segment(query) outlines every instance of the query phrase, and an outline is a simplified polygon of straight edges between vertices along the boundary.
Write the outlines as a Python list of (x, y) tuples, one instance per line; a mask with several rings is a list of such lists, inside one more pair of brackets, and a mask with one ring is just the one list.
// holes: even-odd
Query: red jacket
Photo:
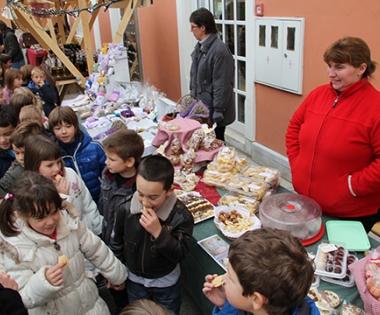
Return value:
[[(339, 95), (330, 85), (320, 86), (309, 94), (294, 114), (289, 124), (286, 136), (287, 153), (291, 167), (293, 187), (300, 194), (308, 196), (317, 201), (322, 208), (323, 213), (332, 216), (344, 218), (352, 218), (375, 214), (380, 207), (380, 93), (365, 78), (344, 89)], [(351, 186), (356, 197), (350, 191), (347, 179), (351, 175)]]

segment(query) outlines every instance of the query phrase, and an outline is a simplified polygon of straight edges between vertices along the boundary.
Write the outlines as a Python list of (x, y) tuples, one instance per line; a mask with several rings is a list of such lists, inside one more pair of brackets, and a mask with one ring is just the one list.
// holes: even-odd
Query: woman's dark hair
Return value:
[(329, 46), (326, 50), (324, 54), (324, 60), (327, 64), (331, 61), (335, 63), (347, 63), (351, 65), (356, 68), (359, 68), (364, 62), (367, 66), (367, 68), (361, 77), (369, 77), (373, 74), (376, 69), (377, 63), (371, 60), (371, 55), (369, 47), (363, 39), (355, 37), (345, 37), (338, 40)]
[(52, 205), (56, 209), (60, 209), (62, 206), (62, 201), (53, 181), (37, 173), (29, 171), (23, 173), (22, 178), (17, 181), (12, 191), (12, 194), (8, 194), (0, 205), (0, 229), (3, 235), (10, 237), (19, 234), (20, 232), (14, 225), (16, 220), (15, 211), (23, 217), (27, 218), (31, 217), (36, 218), (43, 218), (50, 214)]
[(216, 34), (218, 32), (216, 26), (214, 17), (212, 13), (208, 10), (204, 8), (201, 8), (191, 13), (193, 14), (190, 15), (189, 21), (196, 24), (198, 26), (205, 26), (205, 33), (207, 34), (214, 33)]

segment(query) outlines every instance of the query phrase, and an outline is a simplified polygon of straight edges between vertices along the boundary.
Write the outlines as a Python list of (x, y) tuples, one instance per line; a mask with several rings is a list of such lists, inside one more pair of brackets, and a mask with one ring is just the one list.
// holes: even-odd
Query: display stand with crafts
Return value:
[[(136, 7), (142, 5), (142, 1), (129, 1), (125, 0), (119, 1), (95, 1), (90, 7), (88, 2), (83, 0), (73, 0), (66, 2), (55, 1), (51, 2), (31, 1), (27, 3), (16, 1), (11, 1), (7, 3), (8, 7), (9, 16), (21, 29), (30, 33), (46, 51), (52, 50), (63, 64), (77, 80), (78, 84), (84, 87), (86, 81), (83, 75), (63, 52), (58, 44), (52, 19), (53, 16), (57, 23), (60, 39), (62, 44), (71, 43), (73, 38), (77, 31), (77, 27), (80, 22), (83, 34), (82, 35), (81, 44), (86, 53), (86, 58), (88, 69), (93, 69), (93, 64), (92, 49), (90, 32), (98, 15), (99, 11), (103, 6), (107, 9), (110, 7), (115, 8), (124, 8), (124, 14), (113, 39), (113, 43), (119, 43), (126, 27)], [(68, 36), (66, 36), (63, 17), (69, 10), (71, 6), (70, 15), (76, 17)], [(144, 6), (150, 6), (150, 1), (143, 1)], [(91, 18), (89, 18), (88, 12), (91, 12)], [(50, 30), (50, 35), (45, 31)]]

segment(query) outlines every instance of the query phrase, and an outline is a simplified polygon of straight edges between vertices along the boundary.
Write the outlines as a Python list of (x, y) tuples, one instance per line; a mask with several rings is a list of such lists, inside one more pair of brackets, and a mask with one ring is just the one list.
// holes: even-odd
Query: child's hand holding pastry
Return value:
[(155, 238), (157, 238), (161, 232), (162, 228), (161, 224), (155, 212), (152, 208), (148, 208), (144, 207), (140, 218), (140, 223), (144, 228), (147, 232), (148, 232)]
[(65, 266), (68, 263), (65, 261), (63, 261), (56, 264), (56, 265), (52, 267), (47, 269), (45, 273), (45, 276), (48, 282), (53, 286), (59, 286), (63, 284), (63, 273), (62, 271)]
[(70, 190), (70, 184), (67, 180), (67, 179), (58, 174), (57, 174), (55, 178), (56, 185), (57, 191), (61, 194), (63, 194), (68, 195)]
[(209, 300), (215, 305), (220, 308), (222, 308), (224, 304), (225, 304), (227, 299), (225, 293), (223, 285), (224, 285), (224, 275), (219, 276), (216, 274), (212, 275), (207, 275), (205, 278), (204, 289), (203, 287), (202, 291)]

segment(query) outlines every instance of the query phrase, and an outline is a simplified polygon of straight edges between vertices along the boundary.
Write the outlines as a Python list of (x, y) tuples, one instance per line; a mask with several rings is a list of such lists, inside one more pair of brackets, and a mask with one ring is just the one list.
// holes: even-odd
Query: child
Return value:
[[(6, 103), (5, 102), (5, 100), (3, 92), (3, 86), (4, 85), (0, 84), (0, 104)], [(0, 71), (1, 73), (1, 69), (0, 67)]]
[(33, 172), (25, 172), (23, 177), (15, 186), (13, 191), (0, 205), (1, 220), (0, 224), (1, 238), (1, 250), (4, 254), (5, 271), (16, 280), (25, 307), (30, 310), (30, 314), (109, 314), (106, 304), (98, 295), (94, 281), (85, 271), (83, 255), (97, 267), (112, 284), (109, 286), (123, 284), (127, 275), (126, 269), (114, 256), (104, 243), (84, 226), (78, 219), (75, 209), (68, 203), (63, 203), (53, 182), (41, 175)]
[(31, 80), (31, 73), (32, 69), (36, 66), (30, 64), (26, 64), (21, 67), (20, 70), (22, 73), (23, 81), (22, 86), (26, 88)]
[(12, 68), (7, 70), (4, 76), (4, 91), (3, 89), (5, 101), (8, 104), (13, 94), (15, 89), (21, 87), (22, 81), (22, 75), (21, 71), (17, 69)]
[(43, 103), (43, 110), (46, 116), (48, 117), (53, 109), (55, 108), (58, 102), (58, 96), (54, 88), (52, 88), (46, 80), (46, 75), (42, 68), (37, 66), (32, 69), (31, 74), (32, 81), (29, 82), (28, 87), (33, 93), (40, 96)]
[(121, 315), (170, 315), (170, 313), (159, 305), (152, 301), (147, 299), (142, 299), (133, 302), (127, 305), (120, 314)]
[(44, 122), (43, 119), (42, 112), (37, 106), (33, 105), (27, 105), (23, 107), (22, 107), (19, 114), (19, 122), (32, 121)]
[(1, 67), (3, 71), (3, 74), (2, 74), (4, 77), (4, 73), (9, 69), (12, 67), (12, 56), (11, 56), (8, 54), (3, 54), (3, 52), (0, 56), (0, 61)]
[(0, 180), (0, 199), (4, 198), (7, 193), (10, 193), (17, 180), (21, 177), (24, 172), (24, 150), (25, 142), (28, 137), (32, 135), (45, 135), (45, 130), (40, 122), (25, 122), (19, 124), (14, 131), (11, 137), (12, 148), (15, 155), (16, 160), (13, 164), (7, 171), (4, 176)]
[(60, 107), (55, 108), (49, 115), (49, 128), (61, 150), (62, 156), (66, 166), (72, 168), (75, 172), (81, 176), (90, 192), (92, 197), (97, 204), (98, 202), (100, 191), (100, 178), (105, 165), (106, 156), (104, 151), (100, 144), (92, 140), (92, 138), (80, 130), (78, 118), (76, 114), (70, 106)]
[(101, 235), (102, 217), (99, 212), (96, 205), (82, 179), (70, 168), (64, 167), (59, 147), (49, 137), (42, 135), (36, 135), (27, 139), (25, 143), (25, 160), (24, 164), (25, 170), (30, 170), (39, 173), (55, 182), (58, 191), (65, 200), (71, 203), (79, 211), (81, 220), (85, 225), (89, 229), (97, 235)]
[(19, 116), (20, 112), (23, 107), (28, 105), (32, 105), (32, 102), (30, 98), (23, 94), (13, 94), (8, 103), (9, 105), (15, 109), (17, 115)]
[(136, 191), (135, 178), (136, 180), (136, 170), (139, 162), (144, 151), (144, 143), (142, 138), (135, 131), (124, 129), (120, 129), (108, 137), (103, 141), (103, 145), (107, 158), (105, 162), (107, 166), (102, 173), (101, 184), (101, 191), (99, 201), (99, 211), (104, 217), (102, 234), (102, 238), (105, 243), (109, 244), (114, 223), (115, 214), (118, 203), (126, 196), (131, 195)]
[(4, 104), (0, 104), (0, 178), (2, 178), (14, 160), (14, 155), (11, 150), (11, 146), (10, 139), (13, 132), (16, 127), (18, 122), (18, 118), (16, 113), (14, 109), (8, 105)]
[(203, 290), (207, 298), (216, 305), (213, 314), (257, 314), (266, 315), (270, 314), (285, 315), (294, 315), (298, 314), (309, 315), (319, 315), (319, 311), (307, 294), (313, 280), (314, 272), (312, 265), (308, 258), (307, 252), (298, 240), (285, 230), (263, 228), (247, 232), (231, 243), (228, 256), (229, 260), (228, 271), (223, 277), (224, 283), (222, 287), (214, 287), (212, 280), (218, 275), (207, 275)]
[(124, 203), (120, 203), (117, 210), (114, 229), (114, 235), (111, 239), (110, 247), (118, 258), (124, 262), (130, 272), (126, 283), (129, 303), (146, 297), (152, 300), (179, 315), (181, 301), (180, 268), (179, 264), (189, 252), (194, 224), (192, 215), (183, 203), (177, 199), (173, 188), (174, 169), (170, 161), (162, 156), (154, 155), (143, 159), (138, 168), (136, 182), (137, 189), (131, 201), (127, 196)]
[[(0, 85), (3, 86), (4, 84), (4, 70), (2, 66), (0, 66)], [(2, 101), (1, 103), (3, 103)]]

